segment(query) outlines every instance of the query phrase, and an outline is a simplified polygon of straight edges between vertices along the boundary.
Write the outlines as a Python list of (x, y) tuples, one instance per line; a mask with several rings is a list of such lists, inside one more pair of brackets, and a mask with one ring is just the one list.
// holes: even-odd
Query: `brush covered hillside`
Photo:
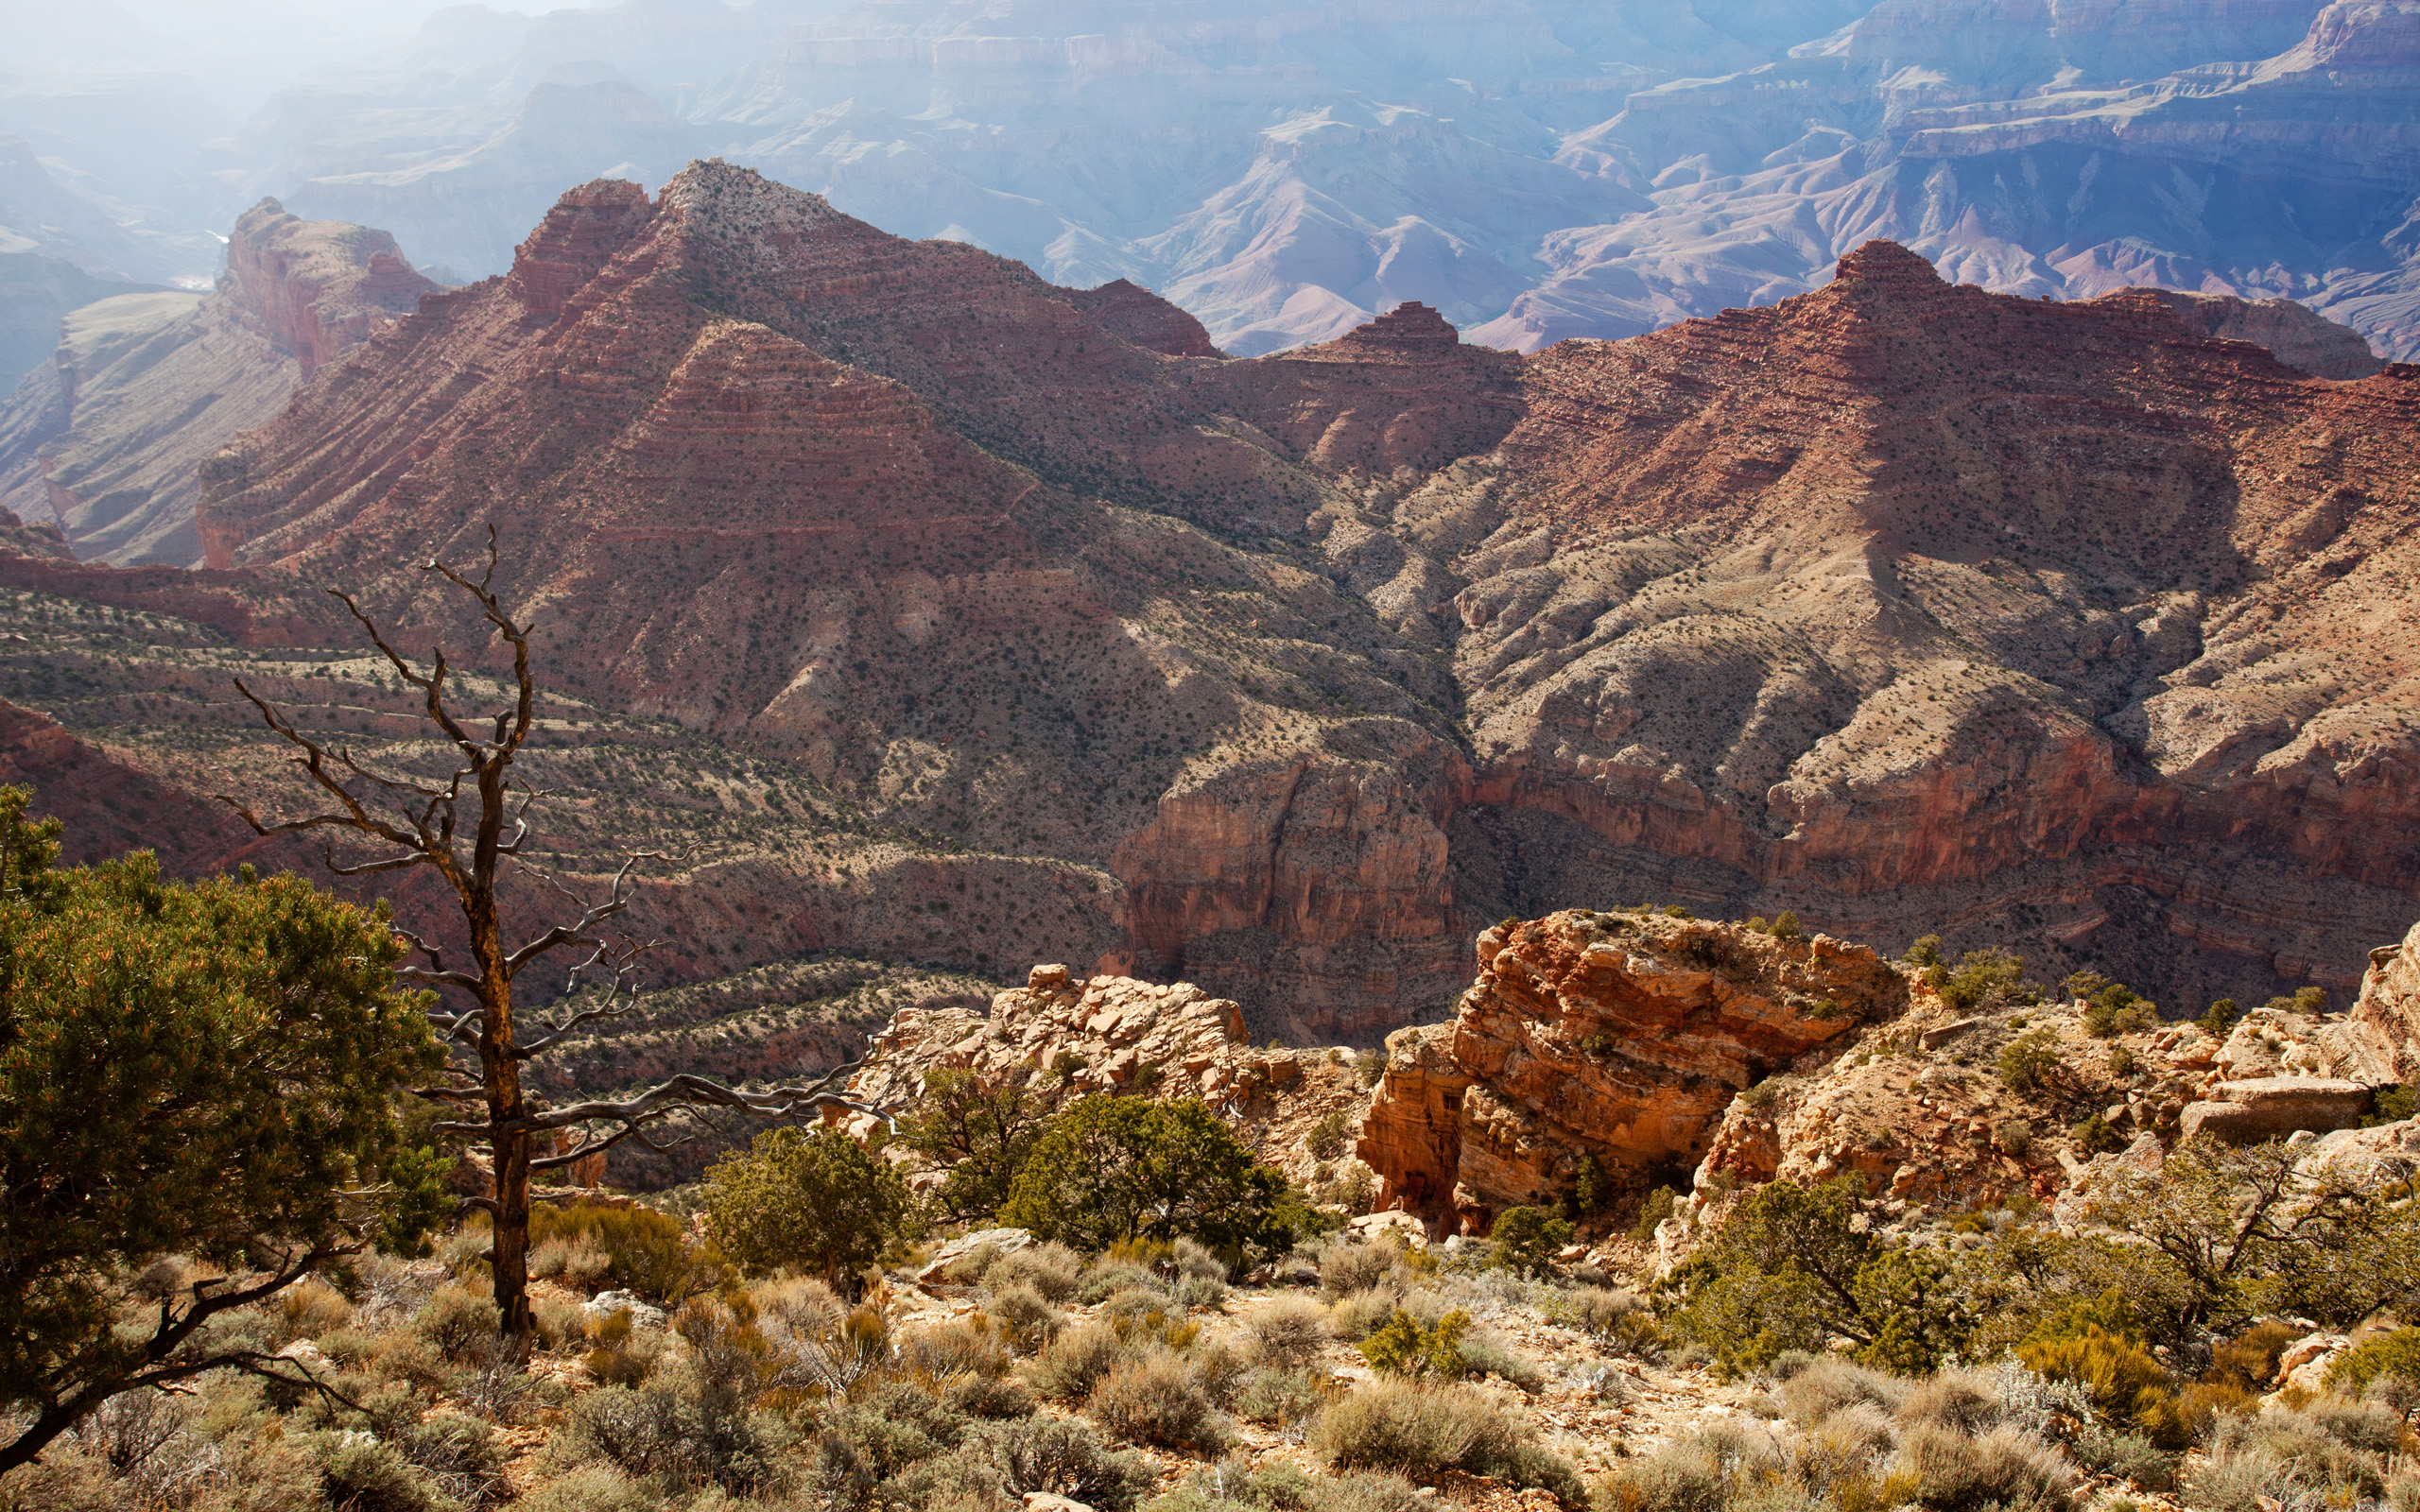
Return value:
[[(201, 1349), (248, 1350), (250, 1366), (196, 1370), (174, 1390), (116, 1393), (0, 1479), (0, 1506), (89, 1512), (284, 1512), (392, 1507), (423, 1512), (2273, 1512), (2280, 1506), (2407, 1512), (2418, 1500), (2420, 1129), (2420, 931), (2378, 950), (2349, 1014), (2293, 1000), (2161, 1025), (2118, 984), (2074, 978), (2054, 993), (1996, 951), (1945, 961), (1929, 940), (1899, 959), (1781, 920), (1721, 923), (1671, 905), (1510, 920), (1478, 937), (1479, 976), (1450, 1024), (1398, 1031), (1384, 1054), (1255, 1046), (1233, 1000), (1048, 964), (987, 1001), (900, 1000), (895, 984), (858, 982), (854, 1000), (893, 1008), (878, 1051), (820, 1128), (777, 1127), (675, 1194), (544, 1188), (533, 1220), (535, 1326), (524, 1355), (498, 1337), (485, 1215), (444, 1225), (420, 1256), (371, 1252), (216, 1317)], [(207, 1276), (195, 1256), (133, 1247), (105, 1294), (130, 1331)], [(649, 1005), (661, 1022), (735, 1001), (692, 990)], [(27, 1429), (20, 1394), (0, 1414), (0, 1444)], [(763, 976), (760, 990), (842, 984)]]
[[(1198, 327), (1139, 290), (1080, 296), (962, 244), (901, 242), (741, 168), (698, 163), (654, 199), (611, 180), (566, 196), (503, 278), (446, 295), (320, 373), (285, 415), (207, 463), (200, 523), (219, 592), (282, 604), (274, 652), (257, 618), (216, 635), (317, 673), (279, 695), (348, 730), (401, 711), (312, 585), (346, 583), (411, 646), (452, 633), (408, 564), (503, 534), (509, 602), (537, 624), (542, 674), (566, 707), (560, 788), (591, 809), (584, 845), (694, 823), (711, 839), (661, 888), (684, 980), (822, 950), (998, 970), (1032, 956), (1201, 983), (1293, 1040), (1362, 1042), (1443, 1009), (1468, 976), (1459, 942), (1488, 919), (1567, 897), (1681, 897), (1709, 914), (1779, 913), (1886, 942), (2016, 943), (2064, 971), (2096, 963), (2177, 1011), (2310, 986), (2347, 991), (2360, 951), (2399, 925), (2416, 890), (2410, 566), (2416, 389), (2409, 369), (2317, 380), (2253, 344), (2205, 335), (2148, 293), (2058, 305), (1953, 286), (1888, 244), (1859, 251), (1820, 293), (1621, 343), (1573, 342), (1527, 359), (1461, 345), (1434, 315), (1410, 305), (1327, 345), (1246, 361), (1205, 353)], [(57, 679), (88, 657), (31, 631), (10, 696), (214, 790), (273, 798), (252, 719), (216, 673), (114, 655), (90, 689)], [(174, 614), (164, 581), (21, 557), (9, 569), (30, 591)], [(585, 731), (620, 723), (698, 770), (626, 769)]]

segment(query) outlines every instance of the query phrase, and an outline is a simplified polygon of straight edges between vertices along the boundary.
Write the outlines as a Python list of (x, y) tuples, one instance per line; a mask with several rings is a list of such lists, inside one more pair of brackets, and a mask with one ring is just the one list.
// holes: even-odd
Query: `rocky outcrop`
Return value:
[(2359, 1082), (2306, 1076), (2274, 1076), (2225, 1081), (2213, 1088), (2213, 1097), (2187, 1106), (2179, 1124), (2183, 1138), (2203, 1133), (2230, 1143), (2251, 1143), (2304, 1130), (2325, 1132), (2357, 1126), (2373, 1107), (2372, 1089)]
[[(1030, 1085), (1045, 1100), (1057, 1101), (1097, 1093), (1200, 1099), (1221, 1113), (1260, 1156), (1302, 1179), (1320, 1168), (1320, 1157), (1304, 1143), (1313, 1126), (1329, 1114), (1358, 1116), (1369, 1091), (1342, 1056), (1253, 1045), (1240, 1005), (1186, 982), (1160, 985), (1115, 976), (1082, 977), (1062, 964), (1032, 967), (1026, 986), (994, 995), (988, 1013), (955, 1006), (900, 1011), (874, 1040), (875, 1055), (848, 1085), (851, 1098), (881, 1109), (906, 1108), (922, 1097), (926, 1076), (938, 1070), (965, 1070), (988, 1085)], [(867, 1115), (836, 1115), (840, 1123), (870, 1132)]]
[(1733, 925), (1577, 910), (1499, 926), (1478, 936), (1479, 974), (1448, 1024), (1401, 1030), (1388, 1040), (1388, 1068), (1357, 1150), (1382, 1179), (1379, 1206), (1411, 1210), (1464, 1232), (1483, 1232), (1505, 1208), (1559, 1199), (1572, 1185), (1583, 1157), (1637, 1174), (1696, 1163), (1735, 1095), (1838, 1040), (1863, 1019), (1896, 1019), (1910, 1003), (1910, 980), (1868, 948), (1823, 936), (1785, 940)]
[(207, 296), (164, 291), (116, 296), (85, 305), (69, 316), (56, 352), (0, 405), (0, 505), (29, 520), (58, 522), (79, 557), (125, 565), (157, 562), (191, 567), (204, 555), (194, 523), (199, 466), (238, 432), (275, 419), (301, 382), (417, 306), (437, 285), (413, 270), (389, 234), (340, 222), (303, 221), (266, 198), (237, 220), (217, 288)]
[(2318, 377), (2345, 380), (2372, 377), (2387, 366), (2360, 334), (2293, 301), (2285, 299), (2244, 300), (2228, 296), (2159, 289), (2158, 296), (2187, 328), (2214, 338), (2246, 341), (2265, 348), (2281, 362)]
[(1070, 291), (1069, 302), (1100, 328), (1140, 348), (1178, 357), (1212, 357), (1219, 355), (1203, 325), (1189, 313), (1149, 290), (1121, 278), (1089, 290)]
[(2374, 948), (2358, 1000), (2348, 1018), (2358, 1031), (2383, 1050), (2365, 1069), (2372, 1080), (2420, 1081), (2420, 924), (2415, 924), (2399, 945)]

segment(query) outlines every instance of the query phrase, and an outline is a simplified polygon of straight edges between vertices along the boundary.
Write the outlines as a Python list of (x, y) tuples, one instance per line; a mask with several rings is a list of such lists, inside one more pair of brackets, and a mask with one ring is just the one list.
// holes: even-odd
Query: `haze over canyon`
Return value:
[[(718, 981), (735, 1015), (777, 1001), (799, 957), (841, 954), (910, 971), (893, 988), (950, 1005), (1039, 959), (1199, 985), (1242, 1005), (1255, 1033), (1364, 1043), (1444, 1012), (1470, 977), (1468, 940), (1499, 916), (1668, 900), (1717, 916), (1779, 913), (1893, 949), (1925, 932), (2122, 976), (2178, 1011), (2314, 984), (2342, 995), (2417, 910), (2411, 521), (2420, 473), (2406, 286), (2420, 6), (1912, 4), (1310, 10), (723, 7), (695, 0), (526, 15), (456, 9), (366, 60), (326, 60), (208, 139), (108, 103), (170, 65), (61, 21), (38, 33), (10, 109), (45, 124), (1, 185), (21, 325), (59, 324), (0, 411), (10, 762), (112, 833), (147, 833), (177, 868), (314, 862), (199, 805), (221, 791), (273, 808), (284, 772), (233, 674), (332, 732), (414, 761), (411, 706), (320, 586), (343, 585), (415, 647), (441, 636), (493, 676), (495, 646), (427, 594), (417, 563), (503, 541), (507, 602), (536, 623), (551, 701), (533, 766), (562, 794), (544, 844), (574, 870), (631, 841), (684, 858), (648, 885), (667, 982)], [(794, 1028), (741, 1036), (748, 1066), (802, 1043)]]

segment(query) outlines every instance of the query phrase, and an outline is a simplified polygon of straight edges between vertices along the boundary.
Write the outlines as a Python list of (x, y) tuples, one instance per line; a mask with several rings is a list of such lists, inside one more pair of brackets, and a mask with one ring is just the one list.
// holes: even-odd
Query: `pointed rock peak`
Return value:
[(288, 214), (280, 200), (273, 197), (266, 197), (238, 217), (237, 227), (239, 234), (247, 224), (260, 218), (282, 218)]
[(560, 314), (567, 301), (599, 272), (651, 217), (652, 208), (643, 185), (624, 180), (599, 179), (566, 191), (536, 231), (517, 249), (507, 287), (530, 312), (549, 317)]
[(1945, 284), (1929, 261), (1895, 242), (1876, 238), (1838, 260), (1836, 282), (1910, 290), (1940, 288)]
[(1435, 350), (1456, 347), (1460, 340), (1458, 331), (1437, 310), (1419, 301), (1405, 301), (1388, 313), (1349, 332), (1341, 340), (1357, 344), (1413, 350)]

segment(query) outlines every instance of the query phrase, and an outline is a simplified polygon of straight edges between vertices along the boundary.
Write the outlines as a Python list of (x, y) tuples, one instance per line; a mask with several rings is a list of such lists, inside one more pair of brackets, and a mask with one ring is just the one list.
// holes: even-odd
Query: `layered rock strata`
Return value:
[(237, 220), (217, 288), (207, 296), (168, 291), (117, 295), (72, 311), (55, 354), (29, 373), (0, 408), (0, 505), (27, 519), (58, 522), (79, 557), (120, 564), (196, 565), (203, 553), (194, 526), (199, 465), (239, 432), (275, 420), (299, 386), (378, 329), (413, 311), (437, 285), (413, 270), (389, 234), (341, 222), (302, 220), (266, 198)]
[(1862, 1017), (1895, 1018), (1908, 1008), (1911, 981), (1868, 948), (1823, 936), (1787, 941), (1729, 925), (1577, 910), (1490, 929), (1478, 937), (1478, 980), (1464, 993), (1452, 1022), (1391, 1035), (1385, 1076), (1358, 1145), (1358, 1156), (1380, 1175), (1380, 1207), (1398, 1207), (1480, 1233), (1508, 1207), (1558, 1200), (1576, 1181), (1582, 1158), (1644, 1173), (1696, 1163), (1735, 1095), (1846, 1035)]
[[(1243, 362), (1209, 354), (1143, 289), (1067, 291), (962, 243), (905, 243), (747, 171), (709, 163), (649, 196), (614, 180), (566, 196), (501, 279), (442, 297), (321, 375), (281, 420), (211, 459), (203, 525), (215, 558), (286, 582), (348, 581), (406, 640), (478, 632), (401, 564), (506, 534), (508, 600), (538, 621), (547, 676), (580, 699), (793, 762), (867, 815), (959, 854), (1079, 868), (1099, 933), (1009, 945), (1109, 973), (1195, 980), (1290, 1038), (1366, 1041), (1446, 1005), (1470, 974), (1461, 944), (1489, 916), (1678, 895), (1707, 914), (1797, 913), (1836, 935), (2016, 947), (2045, 980), (2092, 963), (2180, 1009), (2314, 984), (2349, 990), (2360, 949), (2409, 920), (2420, 885), (2420, 747), (2401, 582), (2414, 568), (2420, 385), (2400, 366), (2351, 383), (2311, 379), (2255, 345), (2201, 334), (2147, 290), (2063, 305), (1946, 285), (1920, 256), (1877, 242), (1817, 293), (1619, 343), (1573, 342), (1529, 360), (1470, 347), (1432, 310), (1409, 303), (1325, 345)], [(781, 924), (754, 958), (870, 937), (789, 855), (745, 851)], [(990, 944), (925, 918), (914, 934), (966, 967)]]

